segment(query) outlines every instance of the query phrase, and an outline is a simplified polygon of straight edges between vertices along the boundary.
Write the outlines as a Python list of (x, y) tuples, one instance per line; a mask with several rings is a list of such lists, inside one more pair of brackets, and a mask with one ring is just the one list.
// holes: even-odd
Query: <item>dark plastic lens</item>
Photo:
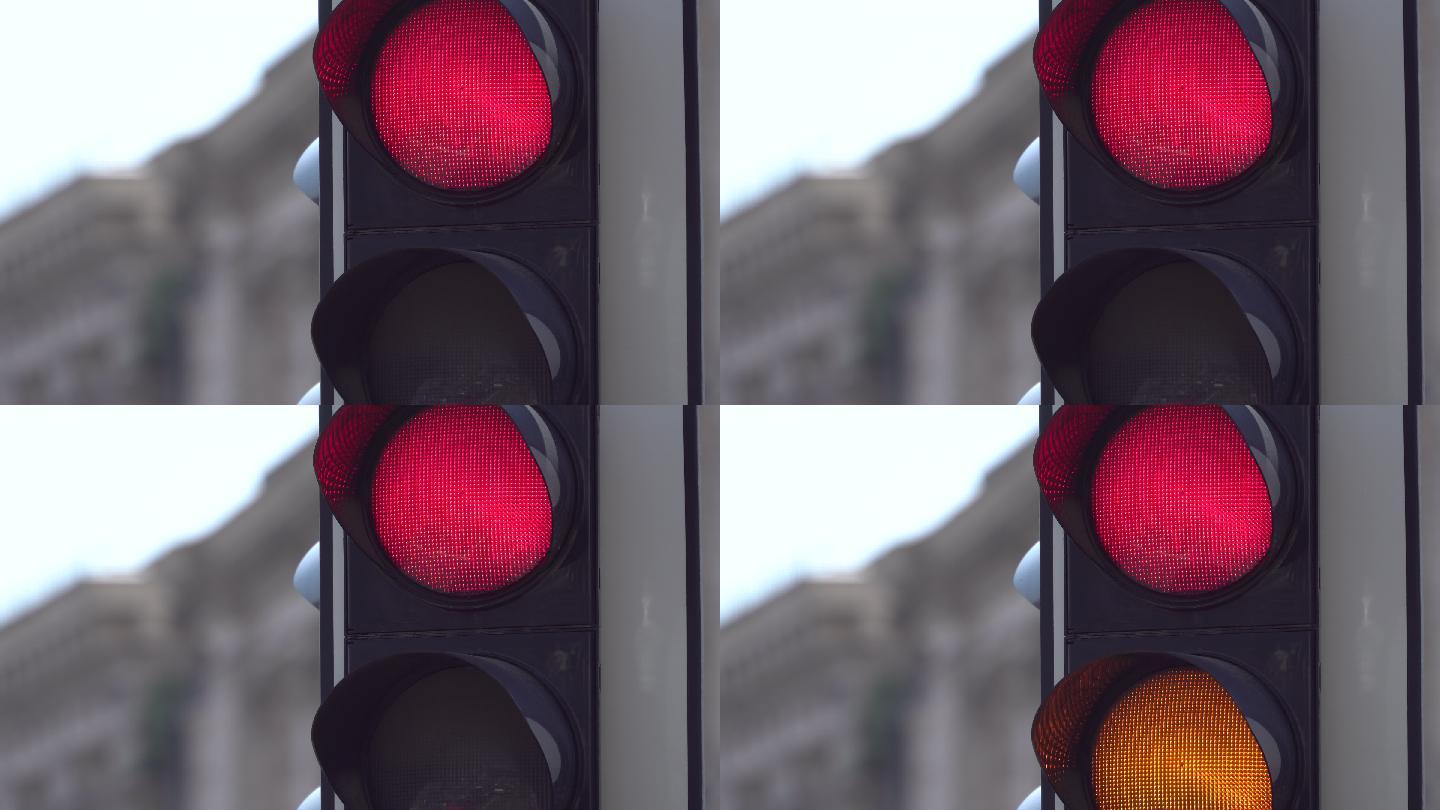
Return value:
[(497, 681), (477, 669), (460, 667), (438, 671), (413, 684), (381, 710), (371, 738), (366, 774), (371, 802), (375, 810), (554, 810), (552, 776), (540, 744), (527, 721)]
[(433, 269), (414, 278), (386, 302), (369, 332), (366, 381), (371, 399), (375, 402), (421, 404), (464, 403), (547, 403), (552, 401), (552, 369), (534, 328), (505, 285), (480, 264), (455, 263)]
[(1131, 404), (1174, 402), (1205, 403), (1263, 403), (1273, 401), (1273, 380), (1270, 362), (1253, 325), (1220, 280), (1195, 263), (1179, 262), (1150, 270), (1134, 278), (1111, 297), (1096, 319), (1085, 354), (1090, 401)]

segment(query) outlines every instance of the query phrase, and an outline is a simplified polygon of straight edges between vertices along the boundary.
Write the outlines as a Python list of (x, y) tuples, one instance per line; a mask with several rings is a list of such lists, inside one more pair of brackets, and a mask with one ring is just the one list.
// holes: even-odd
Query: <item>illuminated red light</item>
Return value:
[(454, 595), (480, 595), (503, 589), (521, 579), (543, 561), (551, 546), (552, 510), (547, 484), (522, 435), (502, 408), (449, 406), (424, 410), (389, 438), (375, 465), (370, 496), (375, 533), (381, 546), (400, 571), (430, 590)]
[(1109, 438), (1096, 463), (1091, 494), (1095, 530), (1103, 550), (1123, 573), (1146, 588), (1171, 595), (1196, 595), (1215, 591), (1233, 584), (1260, 563), (1270, 551), (1273, 528), (1269, 488), (1243, 436), (1220, 406), (1160, 406), (1141, 411)]
[(376, 57), (371, 83), (371, 102), (376, 133), (384, 148), (402, 169), (430, 186), (453, 191), (483, 191), (517, 178), (544, 155), (551, 142), (552, 114), (550, 89), (543, 71), (518, 23), (498, 0), (434, 0), (415, 9), (387, 36)]
[(1148, 184), (1162, 189), (1194, 191), (1221, 185), (1241, 175), (1267, 152), (1272, 136), (1272, 98), (1266, 77), (1238, 23), (1218, 0), (1154, 0), (1137, 8), (1110, 33), (1096, 58), (1091, 89), (1091, 102), (1097, 136), (1112, 156), (1128, 172)]

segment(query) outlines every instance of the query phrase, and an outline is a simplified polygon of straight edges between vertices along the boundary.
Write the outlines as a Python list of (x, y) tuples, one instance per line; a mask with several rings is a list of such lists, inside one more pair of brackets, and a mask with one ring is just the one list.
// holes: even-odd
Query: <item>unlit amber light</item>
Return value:
[(1239, 708), (1224, 687), (1210, 675), (1196, 668), (1184, 667), (1160, 672), (1142, 681), (1112, 706), (1099, 728), (1092, 764), (1092, 780), (1097, 810), (1272, 810), (1271, 780), (1265, 757)]

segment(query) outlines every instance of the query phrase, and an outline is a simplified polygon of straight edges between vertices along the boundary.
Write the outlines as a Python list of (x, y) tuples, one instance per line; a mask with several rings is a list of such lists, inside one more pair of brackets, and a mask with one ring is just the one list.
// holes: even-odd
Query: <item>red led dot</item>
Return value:
[(1165, 594), (1192, 595), (1213, 592), (1233, 584), (1260, 563), (1271, 550), (1272, 510), (1267, 483), (1239, 430), (1220, 406), (1159, 406), (1140, 412), (1109, 438), (1096, 464), (1091, 495), (1096, 534), (1105, 551), (1123, 573), (1143, 586)]
[(1272, 135), (1272, 99), (1266, 77), (1238, 23), (1218, 0), (1154, 0), (1139, 7), (1118, 25), (1102, 46), (1095, 65), (1091, 91), (1095, 128), (1106, 149), (1126, 171), (1154, 187), (1171, 190), (1199, 190), (1220, 185), (1239, 177), (1268, 150)]
[(540, 65), (517, 22), (498, 0), (433, 0), (412, 12), (389, 35), (376, 58), (371, 87), (371, 101), (376, 131), (383, 146), (401, 168), (426, 184), (442, 189), (478, 191), (493, 188), (517, 177), (543, 156), (551, 141), (552, 114), (550, 90)]
[(542, 562), (551, 546), (552, 510), (547, 484), (522, 435), (502, 408), (491, 406), (444, 406), (423, 411), (389, 438), (376, 464), (372, 482), (371, 501), (376, 536), (384, 551), (402, 572), (428, 589), (447, 594), (476, 595), (497, 591), (515, 583)]

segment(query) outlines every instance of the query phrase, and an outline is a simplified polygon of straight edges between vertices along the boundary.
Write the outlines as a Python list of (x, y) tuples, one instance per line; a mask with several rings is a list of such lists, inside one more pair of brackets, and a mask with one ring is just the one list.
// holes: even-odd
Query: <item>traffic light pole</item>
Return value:
[(1417, 5), (1415, 0), (1377, 4), (1356, 0), (1317, 0), (1318, 64), (1320, 152), (1320, 324), (1321, 406), (1318, 410), (1321, 688), (1319, 696), (1321, 807), (1335, 808), (1365, 805), (1420, 809), (1424, 794), (1421, 626), (1417, 406), (1423, 397), (1421, 254)]
[(718, 0), (665, 3), (652, 0), (603, 0), (598, 4), (599, 158), (601, 176), (599, 249), (603, 280), (599, 301), (600, 403), (625, 404), (701, 403), (705, 398), (704, 368), (718, 368), (718, 273), (701, 270), (715, 267), (713, 238), (718, 222)]
[(1419, 597), (1413, 576), (1418, 576), (1418, 528), (1415, 524), (1416, 470), (1406, 446), (1414, 443), (1414, 408), (1398, 406), (1325, 406), (1318, 409), (1319, 445), (1318, 517), (1320, 562), (1320, 660), (1321, 664), (1319, 773), (1321, 808), (1369, 806), (1419, 809), (1423, 803), (1418, 690), (1421, 659)]
[(708, 764), (716, 756), (718, 700), (715, 690), (713, 642), (718, 624), (718, 409), (687, 406), (603, 406), (599, 409), (600, 521), (600, 808), (704, 810)]
[(1419, 404), (1421, 392), (1420, 219), (1418, 188), (1421, 178), (1415, 144), (1420, 120), (1413, 93), (1416, 66), (1412, 60), (1417, 37), (1414, 0), (1378, 4), (1361, 0), (1316, 0), (1320, 60), (1318, 66), (1319, 126), (1320, 285), (1320, 404)]

